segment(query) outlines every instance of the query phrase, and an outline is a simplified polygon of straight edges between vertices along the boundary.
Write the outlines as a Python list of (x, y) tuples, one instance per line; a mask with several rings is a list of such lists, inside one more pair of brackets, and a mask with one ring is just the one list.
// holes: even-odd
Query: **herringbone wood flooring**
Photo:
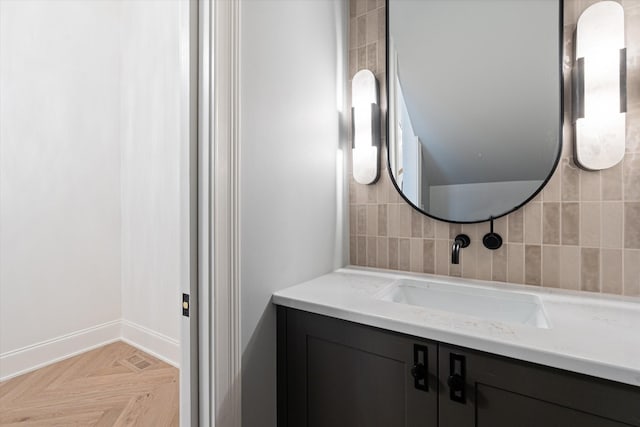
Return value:
[(148, 426), (153, 427), (178, 426), (179, 389), (178, 384), (178, 369), (122, 342), (116, 342), (0, 383), (0, 426)]

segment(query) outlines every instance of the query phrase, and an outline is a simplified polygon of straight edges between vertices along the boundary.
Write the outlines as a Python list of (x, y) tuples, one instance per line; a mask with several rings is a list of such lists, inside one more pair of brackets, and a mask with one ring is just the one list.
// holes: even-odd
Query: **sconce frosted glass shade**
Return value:
[(602, 1), (591, 6), (584, 11), (578, 20), (576, 38), (576, 65), (574, 69), (575, 109), (575, 130), (576, 134), (575, 157), (577, 165), (589, 170), (599, 170), (609, 168), (620, 162), (624, 158), (626, 135), (626, 53), (624, 41), (624, 10), (619, 3), (612, 1)]
[(352, 167), (354, 179), (361, 184), (371, 184), (377, 181), (379, 174), (380, 142), (378, 92), (377, 82), (372, 72), (368, 70), (361, 70), (352, 78), (352, 135), (353, 139), (352, 160)]

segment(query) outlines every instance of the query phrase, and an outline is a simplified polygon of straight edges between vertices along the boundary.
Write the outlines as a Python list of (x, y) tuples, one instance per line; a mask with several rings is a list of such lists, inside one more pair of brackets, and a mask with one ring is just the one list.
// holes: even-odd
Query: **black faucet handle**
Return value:
[(502, 238), (499, 234), (494, 232), (494, 218), (490, 216), (490, 232), (486, 234), (483, 238), (483, 243), (486, 248), (492, 250), (497, 250), (502, 246), (503, 242)]

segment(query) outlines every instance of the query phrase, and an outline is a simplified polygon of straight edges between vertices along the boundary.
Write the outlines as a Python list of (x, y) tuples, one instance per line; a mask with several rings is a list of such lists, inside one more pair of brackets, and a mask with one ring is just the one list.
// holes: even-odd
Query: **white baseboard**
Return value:
[(121, 336), (121, 320), (116, 320), (54, 338), (52, 339), (0, 354), (0, 381), (6, 380), (87, 351), (119, 340)]
[(125, 342), (149, 354), (174, 366), (179, 368), (181, 353), (180, 343), (174, 339), (122, 318), (122, 332), (121, 339)]
[(118, 319), (28, 346), (0, 354), (0, 381), (4, 381), (107, 344), (121, 340), (149, 354), (174, 366), (179, 367), (181, 352), (179, 341), (124, 319)]

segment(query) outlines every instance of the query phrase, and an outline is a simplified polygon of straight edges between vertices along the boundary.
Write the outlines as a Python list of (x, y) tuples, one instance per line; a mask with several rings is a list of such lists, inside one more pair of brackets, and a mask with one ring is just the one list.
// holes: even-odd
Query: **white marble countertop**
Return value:
[[(353, 267), (348, 267), (275, 293), (271, 299), (275, 304), (420, 337), (616, 381), (640, 387), (640, 298), (621, 297), (449, 277)], [(546, 329), (521, 324), (501, 322), (444, 311), (380, 300), (374, 296), (397, 280), (402, 278), (457, 285), (470, 285), (483, 289), (511, 290), (538, 296), (542, 302), (551, 327)]]

